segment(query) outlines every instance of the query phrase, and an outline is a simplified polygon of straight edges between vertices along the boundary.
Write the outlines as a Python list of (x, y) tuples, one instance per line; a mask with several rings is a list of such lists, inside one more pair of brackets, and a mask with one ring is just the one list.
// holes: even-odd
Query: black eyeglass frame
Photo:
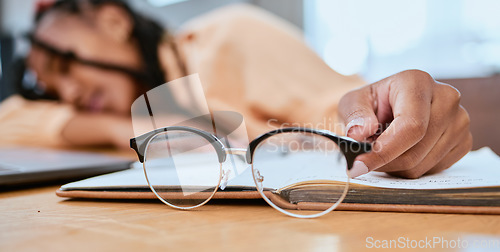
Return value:
[(146, 74), (136, 70), (122, 66), (107, 63), (86, 59), (80, 57), (72, 51), (64, 51), (54, 47), (36, 38), (32, 33), (28, 33), (26, 36), (30, 43), (35, 46), (40, 48), (69, 62), (70, 61), (76, 62), (80, 64), (101, 69), (122, 73), (127, 75), (139, 81), (147, 81), (147, 77)]
[[(356, 157), (362, 154), (370, 152), (372, 148), (372, 144), (365, 142), (359, 142), (347, 137), (338, 136), (329, 131), (302, 127), (287, 127), (273, 130), (263, 134), (251, 141), (246, 151), (246, 162), (251, 165), (253, 161), (253, 154), (260, 143), (272, 136), (283, 133), (310, 133), (319, 135), (327, 138), (335, 142), (345, 157), (347, 162), (347, 169), (351, 170)], [(213, 146), (217, 153), (220, 164), (221, 163), (225, 162), (227, 154), (226, 148), (219, 138), (208, 132), (191, 127), (179, 126), (170, 126), (157, 129), (134, 138), (130, 139), (130, 146), (137, 154), (140, 162), (143, 163), (145, 159), (144, 154), (148, 144), (151, 139), (158, 134), (170, 131), (187, 131), (198, 135), (204, 138)]]
[[(219, 181), (210, 197), (201, 203), (194, 206), (186, 207), (181, 207), (170, 203), (161, 197), (151, 185), (146, 170), (144, 161), (147, 146), (154, 137), (160, 134), (171, 131), (181, 131), (190, 132), (200, 136), (207, 140), (213, 146), (217, 153), (220, 165), (222, 175), (222, 165), (226, 160), (227, 154), (245, 155), (246, 162), (252, 166), (252, 170), (253, 178), (259, 193), (268, 204), (277, 210), (289, 216), (301, 218), (313, 218), (321, 216), (335, 209), (343, 200), (349, 188), (346, 186), (340, 199), (334, 204), (322, 212), (305, 216), (289, 212), (280, 208), (267, 197), (262, 189), (262, 184), (259, 188), (259, 183), (262, 182), (262, 178), (258, 170), (254, 170), (253, 163), (253, 156), (260, 143), (272, 136), (283, 133), (310, 133), (325, 137), (335, 142), (345, 157), (348, 171), (352, 168), (355, 158), (359, 155), (371, 151), (371, 144), (363, 142), (358, 142), (352, 139), (345, 137), (337, 136), (330, 131), (298, 127), (283, 128), (274, 130), (266, 133), (256, 138), (248, 145), (247, 149), (231, 148), (226, 148), (220, 139), (214, 135), (208, 132), (194, 128), (182, 126), (168, 126), (170, 127), (159, 128), (134, 138), (130, 139), (130, 146), (137, 154), (141, 163), (143, 164), (145, 175), (151, 190), (162, 202), (174, 208), (185, 210), (196, 208), (205, 204), (213, 197), (221, 184), (222, 176), (219, 177)], [(349, 182), (349, 175), (347, 178), (347, 185)]]

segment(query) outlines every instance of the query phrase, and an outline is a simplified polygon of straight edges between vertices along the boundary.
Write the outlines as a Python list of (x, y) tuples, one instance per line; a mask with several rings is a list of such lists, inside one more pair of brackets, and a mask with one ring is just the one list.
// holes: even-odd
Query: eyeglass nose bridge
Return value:
[[(238, 157), (242, 158), (243, 162), (246, 162), (246, 159), (247, 149), (239, 148), (224, 148), (223, 150), (226, 156), (224, 157), (224, 161), (222, 162), (227, 162), (227, 155), (234, 155)], [(237, 169), (234, 163), (233, 162), (233, 167), (222, 171), (221, 182), (219, 186), (221, 190), (224, 190), (228, 182), (231, 172), (232, 169)]]
[[(244, 162), (248, 164), (247, 159), (248, 150), (243, 148), (224, 148), (224, 153), (225, 151), (226, 156), (230, 154), (231, 155), (233, 155), (241, 157)], [(224, 162), (226, 159), (225, 157)]]
[(246, 156), (247, 150), (248, 149), (240, 148), (225, 148), (225, 153), (228, 154), (237, 155)]

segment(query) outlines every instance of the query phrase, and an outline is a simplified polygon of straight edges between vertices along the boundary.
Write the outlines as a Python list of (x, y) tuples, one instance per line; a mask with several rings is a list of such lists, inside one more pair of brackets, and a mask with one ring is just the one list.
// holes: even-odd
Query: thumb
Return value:
[(358, 141), (365, 141), (372, 136), (375, 135), (379, 128), (379, 123), (375, 111), (376, 110), (375, 101), (369, 86), (354, 90), (343, 96), (339, 103), (339, 115), (345, 125), (345, 132), (347, 136)]

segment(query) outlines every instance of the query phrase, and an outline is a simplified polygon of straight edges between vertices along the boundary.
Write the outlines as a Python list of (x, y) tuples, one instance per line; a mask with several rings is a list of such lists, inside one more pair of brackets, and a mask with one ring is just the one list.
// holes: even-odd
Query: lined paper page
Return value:
[[(384, 188), (405, 189), (444, 189), (478, 187), (500, 186), (500, 158), (490, 148), (483, 148), (479, 150), (471, 152), (450, 168), (438, 174), (424, 176), (418, 179), (404, 179), (392, 177), (384, 173), (376, 172), (372, 172), (351, 180), (352, 183)], [(147, 182), (142, 167), (141, 163), (135, 163), (134, 168), (119, 172), (99, 176), (63, 185), (61, 189), (65, 190), (111, 188), (147, 188)], [(227, 186), (255, 186), (249, 165), (238, 159), (234, 159), (237, 165), (239, 172), (229, 180)], [(276, 189), (294, 182), (284, 179), (276, 179)], [(267, 174), (269, 180), (272, 177), (279, 178), (281, 174)], [(224, 163), (225, 169), (231, 169), (232, 165), (228, 162)], [(202, 170), (204, 164), (201, 161), (196, 170)], [(307, 175), (302, 168), (299, 173)], [(314, 180), (314, 177), (308, 176), (308, 179)]]
[(450, 168), (442, 172), (431, 175), (426, 175), (417, 179), (408, 179), (396, 178), (381, 172), (372, 172), (351, 180), (352, 183), (378, 187), (398, 189), (445, 189), (460, 188), (479, 187), (500, 186), (500, 158), (489, 148), (485, 147), (479, 150), (470, 152)]

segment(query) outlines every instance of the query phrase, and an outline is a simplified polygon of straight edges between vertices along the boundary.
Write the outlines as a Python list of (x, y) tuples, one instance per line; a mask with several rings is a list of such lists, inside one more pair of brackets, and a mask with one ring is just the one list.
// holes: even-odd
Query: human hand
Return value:
[(352, 178), (374, 170), (388, 173), (395, 176), (409, 178), (417, 178), (427, 173), (436, 173), (449, 167), (466, 154), (472, 148), (472, 136), (469, 129), (470, 120), (466, 111), (460, 104), (460, 92), (449, 85), (437, 82), (427, 73), (417, 70), (404, 71), (372, 84), (354, 90), (343, 96), (339, 103), (339, 115), (346, 124), (346, 132), (347, 136), (359, 141), (374, 140), (372, 152), (359, 156), (350, 172)]

